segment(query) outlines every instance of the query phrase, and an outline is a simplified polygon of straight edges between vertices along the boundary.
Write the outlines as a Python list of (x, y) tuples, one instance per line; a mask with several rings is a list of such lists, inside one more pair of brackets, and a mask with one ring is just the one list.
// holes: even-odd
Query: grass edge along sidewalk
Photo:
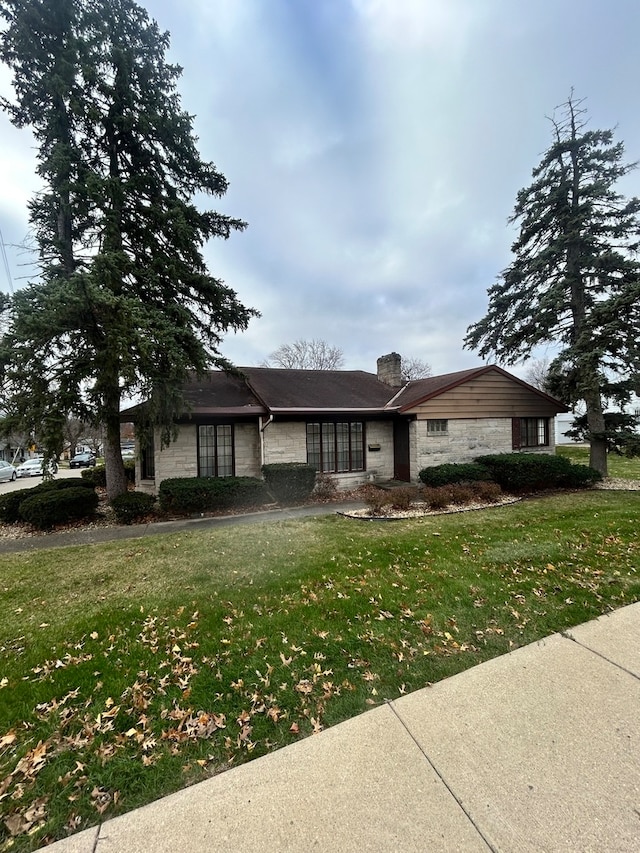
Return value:
[(334, 516), (161, 536), (139, 540), (1, 556), (3, 622), (0, 631), (0, 850), (30, 850), (327, 727), (383, 702), (640, 598), (640, 546), (635, 538), (640, 494), (596, 491), (539, 498), (496, 509), (382, 525), (364, 525)]

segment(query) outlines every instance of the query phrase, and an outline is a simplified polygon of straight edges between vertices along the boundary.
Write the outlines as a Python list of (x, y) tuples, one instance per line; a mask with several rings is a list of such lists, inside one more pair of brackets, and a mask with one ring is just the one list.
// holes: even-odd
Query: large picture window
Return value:
[(549, 418), (533, 418), (520, 418), (514, 419), (514, 447), (523, 447), (528, 448), (545, 446), (549, 445)]
[(220, 477), (233, 476), (234, 470), (233, 439), (233, 426), (229, 424), (219, 424), (217, 425), (202, 425), (198, 427), (198, 476), (205, 477)]
[(323, 473), (339, 473), (364, 470), (364, 430), (362, 422), (354, 421), (345, 422), (319, 422), (307, 424), (307, 462)]

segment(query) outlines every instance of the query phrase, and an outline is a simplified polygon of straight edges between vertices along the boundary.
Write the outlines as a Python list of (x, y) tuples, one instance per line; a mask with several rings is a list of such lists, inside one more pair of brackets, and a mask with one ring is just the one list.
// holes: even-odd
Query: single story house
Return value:
[[(567, 409), (562, 403), (497, 366), (485, 366), (403, 383), (400, 356), (395, 352), (377, 359), (377, 374), (362, 371), (285, 369), (242, 367), (237, 375), (215, 370), (188, 383), (184, 388), (185, 412), (177, 424), (177, 440), (161, 449), (158, 434), (145, 445), (136, 447), (137, 487), (154, 493), (162, 480), (172, 477), (229, 476), (260, 477), (263, 463), (308, 462), (337, 480), (339, 488), (392, 479), (417, 483), (420, 469), (447, 462), (466, 462), (481, 454), (508, 452), (555, 452), (554, 416)], [(139, 421), (144, 418), (144, 403), (121, 412), (122, 421)]]

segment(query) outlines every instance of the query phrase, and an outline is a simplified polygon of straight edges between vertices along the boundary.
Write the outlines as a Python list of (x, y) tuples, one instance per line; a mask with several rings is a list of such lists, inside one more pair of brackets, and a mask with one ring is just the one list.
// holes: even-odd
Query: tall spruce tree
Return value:
[(15, 126), (32, 128), (38, 147), (38, 172), (44, 187), (30, 203), (29, 212), (40, 255), (40, 279), (17, 292), (7, 305), (0, 357), (5, 388), (11, 389), (7, 407), (14, 421), (36, 429), (49, 454), (59, 452), (66, 415), (104, 425), (107, 491), (110, 498), (127, 489), (120, 447), (119, 411), (123, 397), (139, 394), (150, 399), (149, 416), (167, 441), (181, 405), (180, 387), (190, 371), (202, 372), (211, 366), (231, 367), (218, 351), (224, 331), (244, 329), (257, 312), (242, 305), (233, 290), (209, 274), (201, 252), (206, 240), (246, 228), (243, 221), (197, 207), (192, 199), (199, 193), (220, 197), (227, 191), (227, 181), (213, 164), (200, 159), (191, 117), (182, 108), (176, 86), (182, 70), (164, 59), (170, 40), (133, 0), (0, 0), (0, 15), (6, 25), (0, 37), (0, 58), (12, 69), (15, 100), (1, 102)]
[(607, 442), (603, 407), (606, 399), (624, 400), (640, 373), (640, 267), (636, 257), (640, 240), (639, 198), (626, 199), (615, 186), (636, 165), (623, 163), (623, 143), (615, 143), (612, 130), (587, 130), (582, 105), (571, 96), (562, 107), (561, 119), (552, 119), (553, 141), (533, 173), (533, 184), (519, 192), (510, 222), (520, 224), (519, 235), (511, 248), (516, 257), (490, 290), (487, 316), (467, 329), (464, 346), (510, 365), (525, 359), (538, 344), (557, 344), (561, 349), (549, 368), (547, 389), (570, 405), (585, 404), (591, 450), (589, 463), (603, 474), (607, 474)]

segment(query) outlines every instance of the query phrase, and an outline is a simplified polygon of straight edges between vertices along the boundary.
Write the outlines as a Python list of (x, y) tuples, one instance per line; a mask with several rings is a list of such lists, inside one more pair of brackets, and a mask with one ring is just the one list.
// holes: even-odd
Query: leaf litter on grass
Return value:
[[(313, 527), (313, 544), (332, 542), (331, 550), (313, 565), (312, 548), (287, 543), (280, 574), (263, 565), (260, 583), (250, 576), (197, 590), (186, 575), (171, 597), (184, 599), (176, 606), (138, 604), (103, 612), (101, 621), (34, 657), (20, 637), (0, 648), (0, 677), (17, 704), (6, 731), (0, 730), (0, 847), (25, 851), (307, 735), (320, 732), (329, 725), (564, 626), (628, 601), (627, 594), (637, 594), (638, 547), (627, 526), (607, 526), (605, 535), (576, 523), (570, 531), (552, 526), (534, 542), (527, 519), (519, 509), (506, 536), (503, 523), (491, 532), (479, 517), (465, 525), (410, 522), (404, 531), (352, 532), (348, 522), (323, 521)], [(257, 557), (266, 554), (264, 542), (257, 544)]]

